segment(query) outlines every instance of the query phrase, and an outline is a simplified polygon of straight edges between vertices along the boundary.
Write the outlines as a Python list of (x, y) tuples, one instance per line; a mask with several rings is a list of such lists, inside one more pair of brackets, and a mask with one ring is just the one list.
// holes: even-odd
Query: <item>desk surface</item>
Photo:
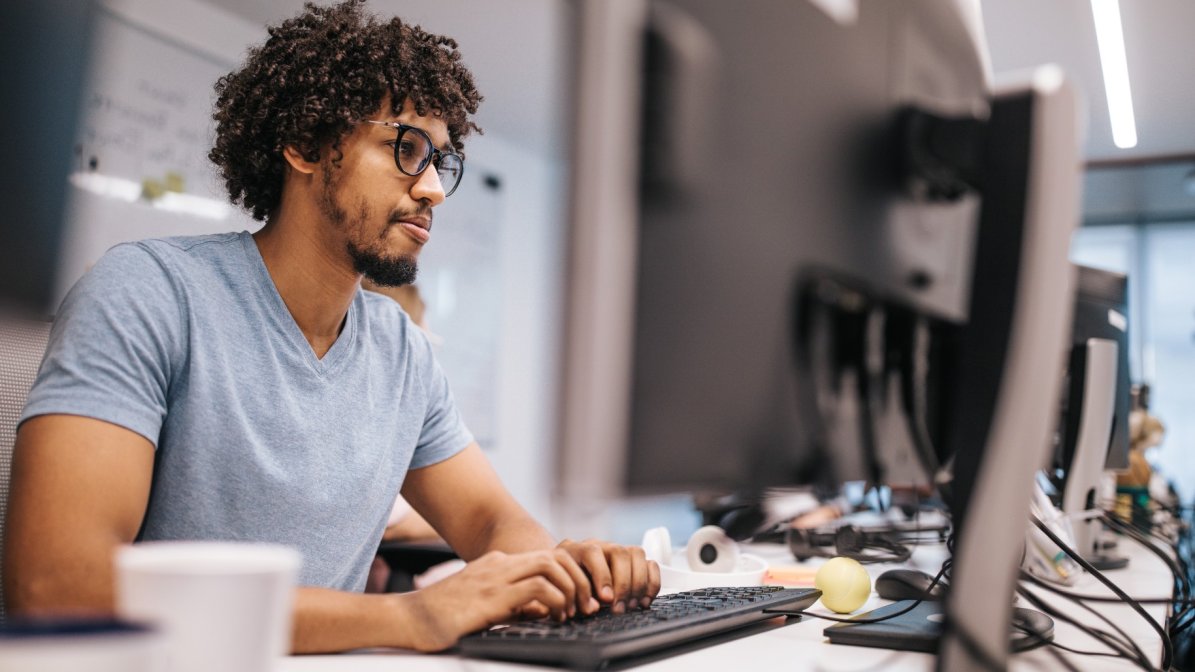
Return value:
[[(742, 668), (745, 662), (762, 669), (807, 670), (854, 672), (866, 670), (933, 670), (934, 661), (931, 655), (852, 646), (830, 645), (821, 633), (831, 623), (818, 619), (806, 618), (786, 623), (778, 618), (748, 635), (633, 666), (633, 670), (647, 672), (720, 672)], [(451, 654), (427, 655), (388, 649), (329, 656), (296, 656), (285, 658), (277, 672), (369, 671), (398, 670), (412, 672), (541, 670), (547, 668), (471, 659)], [(1107, 575), (1132, 597), (1169, 597), (1173, 579), (1165, 563), (1130, 539), (1122, 539), (1116, 553), (1130, 557), (1129, 567)], [(1126, 604), (1096, 605), (1097, 610), (1119, 625), (1155, 661), (1161, 660), (1161, 642), (1151, 627)], [(1060, 670), (1059, 659), (1044, 647), (1012, 657), (1010, 670)], [(1126, 660), (1096, 656), (1080, 656), (1049, 647), (1086, 672), (1136, 669)], [(1067, 623), (1056, 623), (1056, 641), (1082, 651), (1108, 651), (1103, 645)], [(909, 564), (935, 574), (945, 553), (940, 547), (922, 547), (915, 552)], [(1056, 597), (1049, 602), (1083, 623), (1099, 623), (1093, 615), (1072, 603)], [(1084, 576), (1072, 590), (1078, 593), (1111, 596), (1111, 592), (1091, 576)], [(750, 552), (767, 555), (776, 566), (793, 562), (780, 547), (753, 547)], [(1145, 605), (1148, 612), (1162, 624), (1167, 614), (1167, 605)], [(888, 603), (873, 594), (863, 611)], [(875, 565), (868, 567), (873, 579), (891, 566)], [(812, 611), (831, 614), (817, 603)]]

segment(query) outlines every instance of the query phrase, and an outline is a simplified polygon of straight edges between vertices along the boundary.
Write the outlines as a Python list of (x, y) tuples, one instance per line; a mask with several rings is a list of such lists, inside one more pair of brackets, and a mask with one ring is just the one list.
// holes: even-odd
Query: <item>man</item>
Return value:
[[(659, 572), (638, 550), (599, 542), (556, 542), (505, 491), (463, 424), (426, 339), (392, 300), (360, 290), (362, 275), (385, 286), (412, 282), (419, 252), (432, 236), (433, 209), (452, 192), (463, 166), (460, 154), (480, 98), (452, 40), (394, 21), (383, 23), (365, 14), (360, 0), (326, 8), (308, 5), (303, 14), (270, 30), (270, 39), (217, 85), (215, 161), (233, 199), (266, 224), (259, 232), (149, 241), (118, 246), (104, 256), (63, 302), (16, 444), (4, 576), (10, 610), (26, 612), (113, 608), (113, 549), (134, 540), (223, 539), (279, 542), (302, 550), (304, 561), (295, 612), (294, 651), (319, 652), (388, 645), (431, 651), (450, 647), (464, 634), (520, 616), (563, 618), (596, 612), (601, 601), (617, 612), (649, 605), (659, 588)], [(464, 571), (421, 592), (397, 595), (360, 595), (375, 548), (400, 485), (402, 494), (470, 564)]]

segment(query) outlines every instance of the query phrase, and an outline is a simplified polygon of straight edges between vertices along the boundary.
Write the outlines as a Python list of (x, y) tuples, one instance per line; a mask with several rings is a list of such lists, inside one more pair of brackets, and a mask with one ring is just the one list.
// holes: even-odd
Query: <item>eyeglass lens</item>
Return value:
[(463, 174), (463, 162), (458, 155), (439, 151), (435, 148), (428, 135), (418, 128), (405, 127), (400, 130), (395, 149), (395, 159), (401, 171), (409, 176), (417, 176), (433, 161), (446, 196), (451, 195), (458, 185)]

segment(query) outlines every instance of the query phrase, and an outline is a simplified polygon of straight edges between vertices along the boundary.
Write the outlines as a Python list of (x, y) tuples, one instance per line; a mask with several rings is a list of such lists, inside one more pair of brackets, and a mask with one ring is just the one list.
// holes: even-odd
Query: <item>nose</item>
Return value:
[(433, 207), (443, 202), (446, 198), (442, 183), (434, 166), (429, 165), (417, 178), (411, 188), (411, 197), (418, 201), (424, 201)]

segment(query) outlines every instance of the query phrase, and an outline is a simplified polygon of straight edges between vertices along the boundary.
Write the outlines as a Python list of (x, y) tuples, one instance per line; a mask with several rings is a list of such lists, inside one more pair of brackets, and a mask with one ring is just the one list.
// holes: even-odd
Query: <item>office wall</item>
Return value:
[[(486, 134), (469, 139), (467, 178), (489, 186), (456, 193), (437, 215), (437, 233), (420, 264), (433, 330), (444, 339), (445, 350), (467, 345), (471, 354), (446, 369), (472, 405), (487, 451), (507, 486), (537, 516), (546, 520), (554, 427), (566, 176), (564, 139), (567, 5), (563, 0), (511, 0), (501, 3), (472, 3), (461, 0), (375, 0), (369, 8), (380, 15), (394, 14), (456, 38), (486, 100), (477, 119)], [(265, 38), (264, 26), (301, 11), (300, 0), (102, 0), (113, 37), (96, 55), (98, 77), (109, 90), (130, 90), (131, 99), (142, 94), (165, 60), (182, 71), (161, 78), (179, 89), (170, 95), (210, 104), (213, 79), (237, 64), (249, 46)], [(160, 203), (135, 195), (121, 201), (104, 188), (139, 190), (142, 178), (163, 172), (136, 162), (130, 176), (75, 186), (62, 292), (108, 247), (120, 240), (252, 228), (256, 224), (239, 212), (219, 220), (163, 210)], [(171, 143), (170, 152), (196, 154), (204, 143), (192, 130), (203, 113), (192, 110), (175, 114), (189, 141)], [(127, 127), (96, 115), (94, 108), (80, 141), (120, 129)], [(219, 197), (204, 178), (187, 178), (187, 193)], [(89, 153), (80, 155), (79, 173), (102, 177), (114, 162), (101, 157), (100, 169), (88, 170)], [(465, 246), (476, 239), (436, 247), (467, 230), (478, 231), (485, 244)], [(128, 41), (144, 41), (154, 53), (128, 53)], [(484, 284), (483, 306), (461, 292)]]
[(1112, 168), (1089, 169), (1085, 174), (1083, 216), (1086, 224), (1111, 224), (1123, 222), (1147, 222), (1154, 221), (1181, 222), (1195, 220), (1195, 193), (1192, 186), (1195, 182), (1195, 161), (1180, 162)]

